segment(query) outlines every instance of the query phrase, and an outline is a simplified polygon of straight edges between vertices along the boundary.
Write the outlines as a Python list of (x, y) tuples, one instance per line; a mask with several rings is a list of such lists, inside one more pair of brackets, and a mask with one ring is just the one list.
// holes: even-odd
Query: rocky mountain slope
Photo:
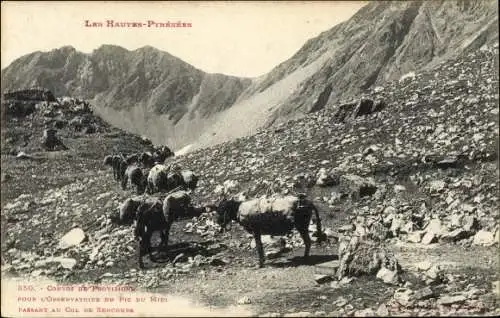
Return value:
[(432, 67), (441, 61), (498, 41), (498, 15), (497, 2), (492, 0), (458, 1), (431, 1), (371, 2), (348, 20), (310, 40), (294, 55), (260, 78), (247, 79), (215, 74), (207, 74), (169, 54), (150, 47), (129, 51), (117, 46), (105, 45), (88, 55), (81, 53), (70, 47), (65, 47), (46, 53), (36, 52), (16, 60), (2, 72), (2, 88), (23, 88), (35, 84), (51, 89), (58, 96), (78, 96), (92, 101), (100, 115), (114, 125), (132, 132), (149, 136), (154, 142), (168, 144), (176, 150), (191, 143), (193, 149), (255, 133), (261, 127), (300, 117), (310, 112), (328, 108), (388, 81), (394, 80), (409, 72)]
[[(365, 107), (368, 103), (335, 105), (334, 110), (323, 109), (296, 120), (236, 140), (168, 159), (201, 174), (200, 183), (193, 196), (194, 204), (217, 202), (223, 186), (255, 196), (268, 192), (306, 192), (319, 208), (329, 243), (313, 249), (313, 263), (301, 263), (291, 257), (302, 253), (302, 243), (297, 234), (285, 237), (285, 252), (268, 260), (269, 267), (259, 270), (249, 268), (257, 261), (251, 240), (236, 224), (229, 234), (220, 235), (209, 215), (177, 222), (172, 227), (170, 258), (166, 263), (147, 263), (148, 271), (136, 271), (136, 245), (132, 228), (113, 225), (108, 218), (131, 192), (121, 190), (109, 171), (102, 168), (102, 159), (119, 139), (111, 140), (108, 147), (89, 147), (79, 155), (79, 144), (89, 142), (88, 138), (70, 138), (77, 155), (69, 158), (70, 152), (60, 152), (61, 159), (44, 168), (33, 162), (2, 153), (2, 173), (15, 174), (15, 179), (2, 178), (2, 275), (47, 276), (62, 282), (86, 281), (125, 284), (193, 296), (210, 305), (240, 304), (266, 316), (413, 315), (433, 315), (498, 314), (498, 243), (500, 234), (498, 208), (498, 150), (499, 135), (498, 112), (498, 45), (473, 51), (404, 79), (390, 82), (357, 97), (384, 102), (385, 107)], [(345, 242), (355, 237), (372, 239), (391, 250), (402, 267), (402, 281), (394, 282), (385, 275), (346, 277), (328, 284), (314, 276), (315, 264), (337, 258), (343, 264)], [(28, 127), (32, 120), (27, 119), (9, 127)], [(54, 180), (49, 190), (39, 180)], [(69, 176), (62, 181), (58, 175)], [(93, 157), (82, 156), (88, 151)], [(92, 139), (96, 146), (100, 139)]]
[(288, 119), (300, 117), (310, 112), (333, 106), (388, 81), (395, 80), (410, 72), (431, 68), (442, 61), (476, 49), (485, 44), (498, 43), (498, 10), (496, 1), (444, 1), (375, 1), (362, 8), (350, 19), (308, 41), (295, 55), (252, 83), (234, 106), (220, 116), (219, 121), (228, 125), (214, 125), (199, 141), (200, 145), (211, 144), (252, 133), (264, 125), (282, 122)]
[[(102, 170), (102, 153), (130, 153), (138, 151), (151, 151), (154, 147), (148, 139), (134, 135), (112, 126), (94, 114), (92, 104), (88, 108), (84, 107), (86, 102), (72, 98), (60, 98), (54, 102), (18, 100), (12, 100), (2, 101), (1, 147), (2, 169), (2, 207), (12, 194), (19, 195), (18, 191), (33, 193), (73, 182), (94, 173), (95, 169)], [(44, 131), (48, 129), (56, 129), (57, 136), (68, 150), (47, 151), (43, 146)], [(25, 109), (19, 113), (18, 109)]]

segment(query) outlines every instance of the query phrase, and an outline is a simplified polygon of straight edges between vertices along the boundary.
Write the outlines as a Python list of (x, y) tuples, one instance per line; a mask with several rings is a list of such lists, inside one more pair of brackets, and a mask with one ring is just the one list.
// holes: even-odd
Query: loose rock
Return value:
[(494, 234), (491, 232), (480, 230), (482, 231), (477, 232), (474, 237), (473, 242), (474, 245), (491, 246), (496, 243), (495, 242)]
[(80, 244), (86, 237), (86, 236), (83, 230), (79, 228), (74, 228), (62, 237), (59, 242), (59, 246), (61, 249), (65, 249)]

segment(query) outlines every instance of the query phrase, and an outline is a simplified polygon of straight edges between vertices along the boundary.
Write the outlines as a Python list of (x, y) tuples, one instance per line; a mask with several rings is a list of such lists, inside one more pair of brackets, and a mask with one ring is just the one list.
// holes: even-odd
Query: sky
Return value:
[[(206, 72), (248, 77), (256, 77), (264, 74), (293, 55), (309, 39), (347, 19), (368, 2), (356, 1), (327, 1), (307, 2), (289, 1), (259, 2), (209, 2), (156, 2), (152, 1), (122, 2), (44, 2), (1, 2), (1, 68), (3, 69), (18, 57), (36, 51), (49, 51), (69, 44), (81, 52), (90, 53), (103, 44), (113, 44), (132, 50), (148, 45), (170, 53)], [(178, 22), (191, 23), (191, 27), (172, 28), (156, 27), (153, 23), (151, 27), (107, 27), (107, 20), (118, 22)], [(103, 27), (86, 27), (84, 21), (102, 23)]]

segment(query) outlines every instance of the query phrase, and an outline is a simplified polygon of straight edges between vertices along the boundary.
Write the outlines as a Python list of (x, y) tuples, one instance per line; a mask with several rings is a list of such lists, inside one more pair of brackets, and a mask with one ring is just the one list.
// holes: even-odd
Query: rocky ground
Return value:
[[(60, 129), (61, 140), (71, 149), (66, 151), (46, 152), (33, 147), (44, 126), (40, 124), (39, 112), (16, 121), (8, 120), (2, 132), (2, 275), (49, 277), (62, 282), (110, 282), (135, 285), (140, 288), (194, 297), (211, 306), (247, 306), (257, 315), (275, 316), (390, 315), (498, 315), (498, 247), (499, 235), (498, 200), (498, 47), (474, 52), (429, 71), (378, 87), (361, 98), (384, 102), (386, 107), (367, 115), (362, 108), (343, 106), (314, 113), (301, 120), (289, 122), (271, 130), (263, 130), (255, 135), (169, 159), (200, 174), (201, 180), (193, 198), (195, 205), (217, 202), (223, 189), (235, 194), (244, 190), (248, 196), (276, 193), (306, 192), (319, 208), (328, 242), (312, 248), (312, 258), (302, 261), (303, 245), (297, 233), (281, 239), (266, 237), (267, 267), (256, 270), (257, 256), (250, 237), (235, 224), (229, 233), (219, 234), (210, 214), (175, 223), (172, 229), (170, 250), (164, 262), (146, 262), (147, 271), (137, 270), (136, 247), (131, 227), (120, 227), (111, 223), (108, 217), (131, 192), (121, 190), (109, 170), (102, 166), (102, 157), (116, 151), (130, 152), (149, 147), (142, 140), (105, 125), (93, 135)], [(14, 139), (6, 147), (4, 132)], [(28, 133), (23, 144), (14, 137)], [(17, 151), (24, 151), (28, 157), (16, 156)], [(332, 267), (320, 269), (326, 261)]]

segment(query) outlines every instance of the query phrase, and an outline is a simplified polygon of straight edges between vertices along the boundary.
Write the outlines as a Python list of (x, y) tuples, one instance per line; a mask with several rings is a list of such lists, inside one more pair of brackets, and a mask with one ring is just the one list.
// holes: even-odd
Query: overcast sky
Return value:
[[(356, 1), (285, 2), (206, 2), (37, 2), (1, 2), (1, 65), (2, 69), (19, 57), (37, 50), (46, 51), (66, 45), (70, 45), (83, 52), (89, 53), (103, 44), (115, 44), (131, 50), (147, 45), (166, 51), (207, 72), (252, 77), (264, 74), (293, 55), (307, 40), (349, 18), (367, 2)], [(150, 20), (157, 22), (175, 22), (180, 21), (193, 24), (191, 28), (133, 28), (85, 27), (85, 20), (92, 22), (103, 22), (106, 26), (106, 20), (129, 22), (146, 22)]]

